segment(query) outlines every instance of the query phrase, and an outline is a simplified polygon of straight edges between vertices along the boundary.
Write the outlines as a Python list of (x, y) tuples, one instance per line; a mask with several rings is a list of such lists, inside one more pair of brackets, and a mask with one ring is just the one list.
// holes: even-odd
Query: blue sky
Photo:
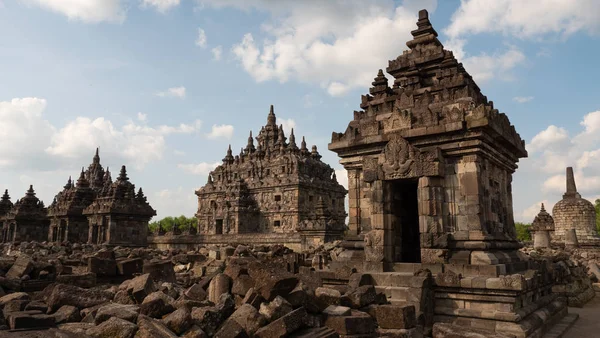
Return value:
[(245, 145), (249, 130), (256, 132), (265, 124), (270, 103), (275, 105), (275, 113), (287, 130), (294, 126), (297, 137), (305, 135), (309, 145), (316, 144), (326, 162), (341, 171), (336, 155), (326, 150), (332, 131), (343, 132), (377, 72), (405, 49), (420, 8), (428, 8), (433, 24), (446, 48), (454, 51), (495, 107), (507, 114), (526, 143), (531, 156), (521, 161), (513, 181), (514, 210), (517, 221), (531, 221), (543, 201), (550, 207), (563, 195), (565, 166), (574, 166), (580, 192), (588, 199), (600, 198), (600, 113), (597, 56), (600, 51), (600, 4), (595, 1), (504, 0), (424, 1), (373, 1), (171, 0), (0, 0), (0, 188), (7, 188), (15, 201), (33, 184), (39, 195), (48, 205), (70, 175), (77, 176), (81, 167), (90, 164), (96, 146), (100, 147), (101, 162), (115, 171), (125, 163), (133, 183), (143, 188), (159, 216), (194, 214), (197, 201), (193, 191), (205, 183), (208, 171), (222, 159), (229, 143), (235, 151)]

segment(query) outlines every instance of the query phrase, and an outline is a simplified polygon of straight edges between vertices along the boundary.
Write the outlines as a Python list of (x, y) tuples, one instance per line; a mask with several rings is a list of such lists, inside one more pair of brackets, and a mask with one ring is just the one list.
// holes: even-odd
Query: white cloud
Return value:
[(177, 188), (173, 189), (163, 189), (149, 195), (148, 196), (148, 201), (157, 211), (157, 215), (153, 220), (159, 220), (168, 216), (177, 216), (184, 215), (187, 217), (193, 217), (197, 207), (197, 197), (194, 193), (194, 189), (188, 187), (184, 189), (181, 185)]
[(162, 97), (170, 97), (185, 98), (186, 94), (186, 88), (182, 86), (178, 87), (176, 87), (170, 88), (165, 91), (159, 92), (156, 93), (157, 96)]
[(518, 96), (513, 98), (513, 101), (520, 103), (525, 103), (530, 101), (534, 99), (534, 97), (532, 96)]
[(207, 39), (205, 31), (201, 28), (198, 28), (198, 34), (197, 38), (195, 42), (196, 45), (202, 48), (206, 48), (207, 44)]
[(295, 120), (291, 119), (292, 118), (287, 119), (278, 117), (277, 119), (277, 123), (280, 125), (282, 125), (282, 127), (285, 133), (288, 135), (291, 133), (291, 129), (294, 128), (296, 128), (296, 124)]
[(122, 0), (32, 0), (21, 0), (26, 4), (39, 7), (44, 9), (64, 15), (71, 20), (78, 20), (87, 23), (98, 23), (103, 21), (120, 23), (124, 21), (126, 16), (125, 11), (122, 6)]
[(136, 167), (141, 169), (150, 162), (162, 159), (165, 148), (165, 136), (175, 133), (188, 134), (197, 131), (202, 123), (198, 120), (191, 124), (182, 124), (176, 127), (163, 125), (156, 127), (140, 126), (131, 122), (120, 128), (115, 127), (112, 122), (103, 118), (92, 119), (85, 117), (78, 117), (54, 134), (51, 139), (50, 144), (45, 150), (48, 154), (65, 158), (88, 158), (95, 148), (100, 146), (104, 154), (125, 159)]
[(385, 68), (389, 60), (400, 54), (406, 49), (405, 42), (411, 39), (410, 31), (416, 28), (418, 6), (428, 7), (430, 11), (435, 10), (436, 2), (432, 1), (425, 4), (407, 0), (400, 7), (390, 0), (368, 3), (358, 0), (318, 1), (311, 1), (309, 6), (306, 2), (272, 1), (223, 1), (212, 0), (200, 2), (205, 6), (222, 7), (234, 7), (244, 10), (255, 9), (269, 12), (272, 19), (263, 24), (262, 28), (267, 37), (257, 41), (251, 33), (245, 34), (241, 42), (233, 46), (232, 52), (243, 67), (257, 82), (276, 80), (281, 82), (292, 81), (318, 84), (332, 96), (343, 95), (352, 89), (368, 87), (380, 68)]
[(179, 168), (189, 173), (196, 175), (207, 175), (219, 165), (222, 163), (217, 162), (213, 163), (201, 162), (203, 163), (193, 164), (178, 164), (178, 168)]
[(152, 7), (156, 10), (161, 13), (165, 13), (172, 8), (177, 6), (180, 4), (180, 0), (140, 0), (141, 4), (140, 4), (142, 8), (151, 7)]
[(346, 170), (342, 168), (343, 169), (337, 169), (335, 170), (336, 176), (338, 183), (345, 187), (344, 188), (348, 189), (348, 177), (347, 172)]
[(553, 125), (549, 125), (545, 130), (540, 132), (534, 136), (529, 144), (527, 144), (527, 148), (528, 152), (533, 153), (540, 150), (546, 149), (553, 146), (558, 145), (565, 145), (566, 142), (569, 142), (568, 137), (568, 132), (564, 128), (560, 128)]
[(232, 125), (228, 125), (222, 124), (224, 125), (213, 125), (210, 133), (207, 133), (206, 136), (207, 138), (212, 139), (222, 138), (229, 139), (233, 136), (234, 128)]
[(509, 81), (513, 79), (513, 76), (511, 70), (524, 62), (526, 58), (524, 54), (514, 46), (510, 46), (508, 50), (504, 52), (491, 55), (485, 53), (475, 56), (467, 56), (464, 51), (459, 51), (457, 55), (465, 55), (464, 59), (461, 60), (465, 68), (473, 77), (476, 82), (483, 83), (497, 77), (502, 80)]
[(142, 122), (145, 122), (147, 119), (147, 114), (146, 114), (139, 112), (137, 114), (137, 119)]
[(592, 34), (598, 32), (600, 25), (600, 3), (595, 0), (565, 1), (530, 0), (526, 1), (516, 0), (462, 0), (459, 8), (452, 16), (450, 25), (445, 29), (445, 33), (452, 38), (456, 38), (470, 34), (491, 33), (509, 34), (522, 39), (543, 37), (547, 35), (560, 35), (565, 37), (580, 31), (584, 31)]
[(211, 53), (213, 54), (213, 59), (217, 61), (221, 59), (222, 55), (222, 46), (218, 45), (220, 46), (215, 47), (211, 49)]
[(39, 158), (43, 153), (43, 149), (47, 145), (50, 138), (54, 133), (55, 129), (48, 121), (44, 120), (42, 115), (47, 105), (47, 100), (33, 97), (26, 98), (15, 98), (10, 101), (0, 101), (0, 135), (2, 135), (0, 143), (0, 167), (7, 167), (14, 166), (19, 164), (26, 167), (33, 165), (32, 162)]

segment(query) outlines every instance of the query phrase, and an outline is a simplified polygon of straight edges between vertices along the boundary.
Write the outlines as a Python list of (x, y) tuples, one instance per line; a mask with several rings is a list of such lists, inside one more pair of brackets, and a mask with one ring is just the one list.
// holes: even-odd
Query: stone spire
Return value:
[(83, 166), (79, 177), (76, 184), (77, 187), (89, 187), (89, 183), (85, 177), (85, 172)]
[(71, 176), (69, 176), (69, 178), (66, 184), (63, 188), (65, 189), (69, 189), (73, 187), (72, 180)]
[(566, 170), (566, 192), (567, 193), (563, 194), (563, 198), (581, 198), (581, 196), (577, 191), (576, 185), (574, 177), (573, 168), (571, 167), (567, 167)]
[(373, 82), (372, 83), (373, 87), (369, 89), (370, 94), (375, 95), (375, 94), (384, 92), (388, 90), (389, 88), (388, 84), (388, 80), (385, 76), (382, 69), (379, 69), (377, 76), (375, 77)]
[(117, 179), (117, 180), (121, 182), (125, 182), (129, 180), (128, 175), (127, 177), (126, 166), (124, 165), (122, 165), (119, 175)]
[(10, 201), (10, 197), (8, 193), (8, 189), (5, 189), (5, 191), (1, 198), (2, 203), (3, 202)]
[(406, 43), (407, 46), (412, 49), (420, 44), (427, 44), (432, 43), (436, 45), (441, 46), (440, 42), (437, 38), (438, 34), (432, 26), (429, 20), (428, 15), (428, 11), (424, 9), (419, 12), (419, 17), (417, 23), (417, 29), (410, 32), (414, 38)]
[(107, 167), (105, 174), (103, 179), (105, 184), (110, 184), (112, 183), (112, 179), (111, 174), (109, 170), (109, 167)]
[(283, 147), (285, 146), (286, 138), (284, 133), (283, 126), (284, 125), (280, 124), (278, 130), (278, 134), (277, 141), (275, 144), (276, 146)]
[(317, 148), (316, 144), (315, 146), (314, 144), (312, 147), (311, 155), (314, 159), (319, 160), (322, 156), (318, 153)]
[(309, 153), (305, 139), (304, 135), (302, 138), (301, 145), (301, 149), (300, 147), (301, 153), (301, 154), (306, 155), (310, 154)]
[(293, 150), (297, 150), (298, 148), (295, 141), (294, 129), (292, 127), (289, 139), (289, 145), (288, 147)]
[(142, 202), (146, 202), (147, 200), (147, 199), (144, 194), (142, 188), (140, 187), (136, 196), (136, 200), (137, 199)]
[(225, 163), (229, 163), (229, 164), (233, 163), (234, 159), (232, 152), (231, 145), (229, 145), (225, 158), (223, 158), (223, 162)]
[(246, 154), (250, 154), (254, 152), (256, 149), (253, 142), (252, 130), (250, 130), (250, 133), (248, 138), (248, 142), (245, 150), (246, 152)]
[(268, 125), (276, 126), (276, 117), (274, 113), (274, 106), (272, 105), (270, 105), (270, 111), (268, 115), (267, 124)]
[(35, 195), (35, 192), (33, 188), (33, 185), (30, 185), (30, 186), (26, 193), (26, 197), (31, 198), (31, 197), (35, 197), (36, 193)]
[(100, 162), (99, 151), (99, 147), (97, 147), (96, 150), (95, 154), (93, 158), (93, 163), (95, 164), (99, 164)]

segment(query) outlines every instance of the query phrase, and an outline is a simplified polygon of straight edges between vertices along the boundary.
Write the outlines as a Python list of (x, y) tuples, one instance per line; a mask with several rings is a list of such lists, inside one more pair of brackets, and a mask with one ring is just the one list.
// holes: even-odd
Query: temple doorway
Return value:
[(394, 261), (406, 263), (420, 263), (420, 244), (419, 218), (418, 205), (418, 179), (412, 179), (410, 180), (397, 180), (389, 182), (391, 203), (391, 211), (393, 218), (392, 224), (394, 243)]
[(223, 219), (218, 219), (216, 220), (215, 229), (215, 233), (218, 234), (223, 234)]

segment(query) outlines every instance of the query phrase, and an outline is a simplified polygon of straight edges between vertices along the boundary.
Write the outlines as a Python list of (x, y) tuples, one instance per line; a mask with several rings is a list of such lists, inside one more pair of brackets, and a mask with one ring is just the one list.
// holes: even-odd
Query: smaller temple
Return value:
[(12, 208), (13, 204), (10, 199), (10, 197), (8, 193), (8, 189), (6, 189), (3, 195), (0, 199), (0, 242), (5, 242), (8, 237), (8, 224), (4, 222), (6, 222), (6, 217), (8, 213)]
[(542, 202), (540, 211), (534, 219), (530, 228), (532, 235), (534, 243), (534, 248), (546, 248), (550, 247), (550, 242), (551, 233), (553, 233), (555, 228), (553, 217), (546, 211), (543, 203)]
[(82, 211), (89, 221), (88, 234), (88, 243), (114, 245), (147, 246), (148, 223), (151, 218), (156, 215), (156, 211), (149, 205), (141, 188), (135, 193), (135, 185), (130, 182), (126, 171), (126, 167), (122, 166), (119, 176), (114, 182), (102, 172), (105, 178), (101, 189), (93, 202)]
[(555, 204), (552, 211), (554, 220), (554, 231), (552, 235), (552, 242), (561, 245), (565, 244), (566, 235), (569, 230), (574, 229), (579, 244), (583, 246), (596, 245), (600, 245), (600, 237), (597, 232), (596, 227), (596, 212), (593, 204), (589, 201), (581, 197), (577, 190), (572, 167), (566, 168), (566, 191), (563, 195), (563, 199)]
[(88, 236), (88, 222), (87, 217), (83, 215), (83, 210), (93, 202), (95, 198), (95, 193), (86, 177), (83, 168), (79, 178), (74, 185), (70, 176), (67, 183), (64, 187), (63, 191), (59, 192), (48, 209), (48, 216), (51, 221), (48, 236), (48, 241), (57, 242), (76, 242), (83, 243), (87, 242)]
[[(24, 197), (16, 201), (13, 206), (8, 212), (5, 217), (3, 230), (5, 242), (38, 241), (40, 242), (45, 241), (48, 233), (49, 223), (47, 216), (47, 209), (42, 201), (37, 198), (32, 185), (31, 184)], [(7, 199), (9, 195), (5, 194)]]

